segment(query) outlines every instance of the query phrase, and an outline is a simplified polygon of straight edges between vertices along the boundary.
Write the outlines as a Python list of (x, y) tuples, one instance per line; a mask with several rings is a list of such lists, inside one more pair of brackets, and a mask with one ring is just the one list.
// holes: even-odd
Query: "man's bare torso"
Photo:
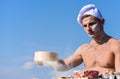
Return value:
[(95, 43), (94, 39), (91, 43), (90, 41), (90, 44), (86, 44), (79, 47), (75, 52), (75, 53), (70, 56), (69, 57), (65, 59), (60, 61), (59, 59), (59, 63), (62, 63), (63, 65), (66, 64), (64, 65), (68, 67), (66, 68), (65, 66), (66, 70), (68, 68), (68, 69), (78, 66), (83, 62), (84, 62), (85, 68), (87, 70), (94, 70), (99, 71), (100, 74), (105, 74), (106, 70), (107, 71), (110, 73), (116, 72), (117, 70), (117, 73), (120, 69), (120, 60), (119, 62), (120, 56), (120, 41), (116, 39), (110, 37), (109, 39), (101, 44)]
[(86, 69), (90, 69), (99, 70), (102, 74), (102, 72), (107, 70), (114, 71), (115, 70), (114, 63), (114, 55), (111, 49), (112, 42), (116, 40), (111, 38), (109, 41), (100, 45), (95, 45), (95, 44), (91, 42), (90, 44), (85, 45), (82, 47), (82, 51), (81, 55), (83, 59)]

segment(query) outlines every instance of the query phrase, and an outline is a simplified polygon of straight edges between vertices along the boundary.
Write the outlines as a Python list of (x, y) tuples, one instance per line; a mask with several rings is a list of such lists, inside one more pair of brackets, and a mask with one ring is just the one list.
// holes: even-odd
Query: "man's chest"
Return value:
[(109, 47), (110, 46), (100, 46), (102, 47), (94, 48), (96, 47), (91, 47), (84, 51), (84, 54), (83, 52), (82, 56), (85, 66), (90, 67), (99, 66), (104, 67), (108, 67), (109, 65), (113, 65), (114, 63), (114, 56), (112, 52)]

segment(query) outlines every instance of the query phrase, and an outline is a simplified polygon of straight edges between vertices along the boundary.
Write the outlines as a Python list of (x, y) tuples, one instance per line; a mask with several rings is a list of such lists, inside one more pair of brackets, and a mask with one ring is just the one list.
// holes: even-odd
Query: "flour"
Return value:
[(68, 67), (67, 66), (60, 63), (56, 61), (45, 61), (43, 62), (44, 66), (48, 66), (54, 69), (54, 70), (61, 71), (66, 71), (66, 70)]
[(93, 31), (97, 32), (101, 30), (96, 26), (99, 24), (94, 24), (93, 27)]

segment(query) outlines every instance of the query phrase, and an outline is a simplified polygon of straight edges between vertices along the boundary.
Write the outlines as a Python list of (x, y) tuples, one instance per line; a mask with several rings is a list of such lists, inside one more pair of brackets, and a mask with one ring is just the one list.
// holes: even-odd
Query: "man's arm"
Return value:
[(65, 71), (70, 69), (79, 65), (83, 62), (81, 54), (82, 51), (82, 47), (79, 47), (74, 54), (67, 58), (63, 60), (58, 60), (58, 61), (57, 65), (51, 67), (54, 69), (60, 71)]
[(116, 41), (112, 47), (113, 47), (113, 50), (115, 58), (115, 71), (120, 73), (120, 41)]

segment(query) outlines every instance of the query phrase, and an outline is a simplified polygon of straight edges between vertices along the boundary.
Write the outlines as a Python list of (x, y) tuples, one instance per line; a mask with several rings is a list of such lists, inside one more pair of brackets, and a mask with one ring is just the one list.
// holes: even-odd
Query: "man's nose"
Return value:
[(87, 30), (91, 30), (91, 29), (90, 25), (87, 25)]

